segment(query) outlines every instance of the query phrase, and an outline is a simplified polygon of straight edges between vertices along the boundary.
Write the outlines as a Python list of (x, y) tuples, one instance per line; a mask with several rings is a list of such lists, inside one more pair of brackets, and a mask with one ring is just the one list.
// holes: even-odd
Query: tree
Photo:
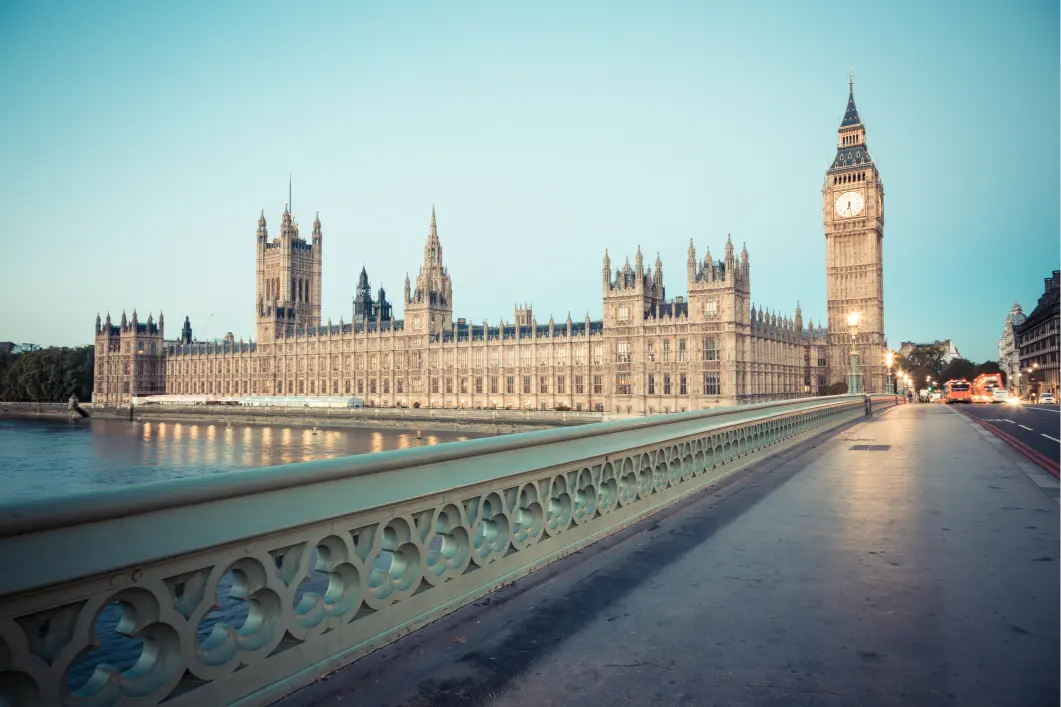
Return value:
[[(943, 349), (935, 345), (915, 347), (907, 356), (896, 356), (894, 363), (896, 368), (915, 375), (915, 369), (926, 369), (933, 379), (939, 380), (943, 371), (946, 367)], [(922, 374), (919, 383), (925, 380)]]
[(0, 355), (0, 399), (12, 402), (65, 402), (72, 394), (83, 400), (89, 400), (92, 394), (93, 384), (94, 348), (89, 346), (77, 348), (52, 347), (15, 355), (7, 354)]
[(835, 382), (827, 386), (824, 392), (825, 395), (842, 395), (848, 392), (848, 383), (840, 380), (839, 382)]
[(942, 371), (939, 379), (943, 382), (955, 379), (973, 380), (977, 374), (977, 366), (972, 362), (963, 358), (956, 358), (949, 363)]
[(976, 366), (975, 376), (978, 376), (982, 374), (1001, 374), (1003, 387), (1006, 385), (1006, 377), (998, 362), (989, 360), (981, 363)]

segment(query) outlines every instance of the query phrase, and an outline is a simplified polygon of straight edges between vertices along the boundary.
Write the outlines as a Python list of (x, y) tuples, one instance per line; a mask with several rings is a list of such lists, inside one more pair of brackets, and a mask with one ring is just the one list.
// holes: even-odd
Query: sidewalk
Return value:
[(406, 638), (279, 703), (283, 705), (448, 706), (773, 705), (984, 705), (989, 707), (1056, 705), (1059, 693), (1059, 509), (1056, 490), (1031, 479), (1022, 468), (1035, 466), (943, 405), (903, 405), (800, 448), (738, 476), (733, 481), (529, 577)]

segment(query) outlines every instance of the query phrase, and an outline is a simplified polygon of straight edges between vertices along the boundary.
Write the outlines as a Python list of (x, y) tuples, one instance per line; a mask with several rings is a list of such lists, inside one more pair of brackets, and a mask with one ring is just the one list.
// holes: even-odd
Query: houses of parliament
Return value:
[[(434, 207), (416, 281), (405, 280), (399, 320), (382, 287), (374, 294), (362, 268), (348, 321), (322, 323), (321, 298), (323, 231), (318, 215), (306, 240), (286, 206), (277, 233), (271, 238), (263, 211), (256, 233), (255, 340), (196, 341), (188, 317), (176, 338), (166, 338), (164, 315), (141, 322), (134, 309), (131, 318), (96, 320), (93, 403), (126, 406), (139, 397), (156, 395), (249, 396), (357, 396), (371, 406), (593, 410), (616, 414), (644, 415), (807, 396), (823, 392), (831, 383), (848, 380), (852, 348), (856, 349), (866, 392), (881, 392), (886, 385), (882, 268), (883, 184), (867, 147), (865, 129), (855, 105), (852, 82), (834, 158), (825, 175), (822, 191), (828, 309), (826, 322), (805, 321), (798, 304), (791, 316), (751, 305), (752, 262), (746, 247), (737, 252), (728, 238), (717, 259), (708, 248), (702, 257), (690, 241), (686, 266), (686, 296), (666, 297), (662, 262), (646, 263), (640, 249), (620, 266), (605, 251), (601, 273), (603, 319), (540, 322), (529, 306), (516, 306), (510, 322), (475, 324), (454, 316), (454, 286), (445, 263)], [(861, 315), (856, 332), (849, 329), (848, 314)]]

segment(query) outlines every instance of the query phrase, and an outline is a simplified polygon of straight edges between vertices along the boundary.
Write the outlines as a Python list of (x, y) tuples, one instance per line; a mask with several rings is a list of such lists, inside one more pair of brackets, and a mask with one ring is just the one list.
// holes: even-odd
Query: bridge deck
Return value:
[[(1057, 482), (957, 414), (941, 406), (905, 405), (798, 448), (718, 488), (545, 569), (394, 644), (286, 699), (281, 705), (521, 706), (576, 705), (990, 705), (994, 707), (1057, 704), (1059, 689), (1059, 514)], [(890, 445), (887, 449), (855, 449), (859, 446)]]

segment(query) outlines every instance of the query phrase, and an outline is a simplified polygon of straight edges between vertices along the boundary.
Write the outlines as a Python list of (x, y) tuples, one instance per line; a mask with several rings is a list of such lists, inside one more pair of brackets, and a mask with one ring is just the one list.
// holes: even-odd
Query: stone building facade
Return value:
[[(856, 350), (866, 392), (885, 390), (887, 371), (885, 359), (883, 276), (884, 187), (879, 172), (870, 155), (866, 140), (866, 130), (853, 99), (853, 78), (849, 83), (849, 100), (838, 133), (837, 153), (826, 175), (822, 191), (826, 257), (829, 358), (830, 374), (837, 380), (844, 380), (851, 369), (850, 356), (852, 350)], [(857, 314), (859, 321), (853, 337), (848, 321), (849, 314)]]
[[(373, 301), (366, 271), (362, 271), (353, 304), (354, 321), (320, 325), (322, 227), (315, 218), (311, 243), (302, 240), (287, 207), (281, 217), (280, 236), (270, 242), (263, 212), (257, 230), (257, 340), (194, 341), (188, 321), (180, 339), (165, 340), (161, 323), (153, 328), (97, 326), (97, 366), (94, 402), (126, 406), (138, 395), (275, 396), (333, 395), (362, 397), (369, 406), (595, 410), (636, 416), (813, 395), (846, 376), (851, 340), (845, 317), (852, 310), (863, 313), (863, 325), (857, 336), (867, 391), (883, 391), (882, 186), (864, 143), (865, 133), (855, 108), (852, 90), (840, 132), (839, 151), (825, 178), (825, 216), (829, 313), (827, 328), (805, 323), (798, 303), (791, 317), (751, 304), (751, 259), (745, 246), (738, 255), (728, 237), (721, 258), (714, 259), (709, 248), (701, 259), (690, 241), (686, 266), (687, 295), (667, 299), (660, 257), (647, 266), (641, 250), (615, 269), (606, 250), (601, 273), (603, 319), (538, 323), (531, 306), (516, 306), (513, 322), (473, 324), (454, 316), (454, 288), (444, 261), (434, 208), (415, 285), (407, 277), (402, 298), (403, 319), (394, 319), (382, 288)], [(847, 205), (858, 194), (863, 206)]]
[(1015, 336), (1022, 376), (1022, 390), (1037, 397), (1050, 392), (1057, 401), (1059, 393), (1059, 341), (1061, 321), (1061, 271), (1054, 270), (1050, 277), (1044, 279), (1044, 294), (1040, 297), (1034, 310), (1027, 316), (1026, 320), (1015, 328)]
[(1013, 394), (1019, 394), (1020, 352), (1016, 345), (1015, 329), (1024, 322), (1026, 318), (1019, 303), (1015, 302), (1007, 316), (1004, 325), (1002, 336), (998, 342), (998, 360), (1000, 369), (1004, 374), (1007, 388)]

